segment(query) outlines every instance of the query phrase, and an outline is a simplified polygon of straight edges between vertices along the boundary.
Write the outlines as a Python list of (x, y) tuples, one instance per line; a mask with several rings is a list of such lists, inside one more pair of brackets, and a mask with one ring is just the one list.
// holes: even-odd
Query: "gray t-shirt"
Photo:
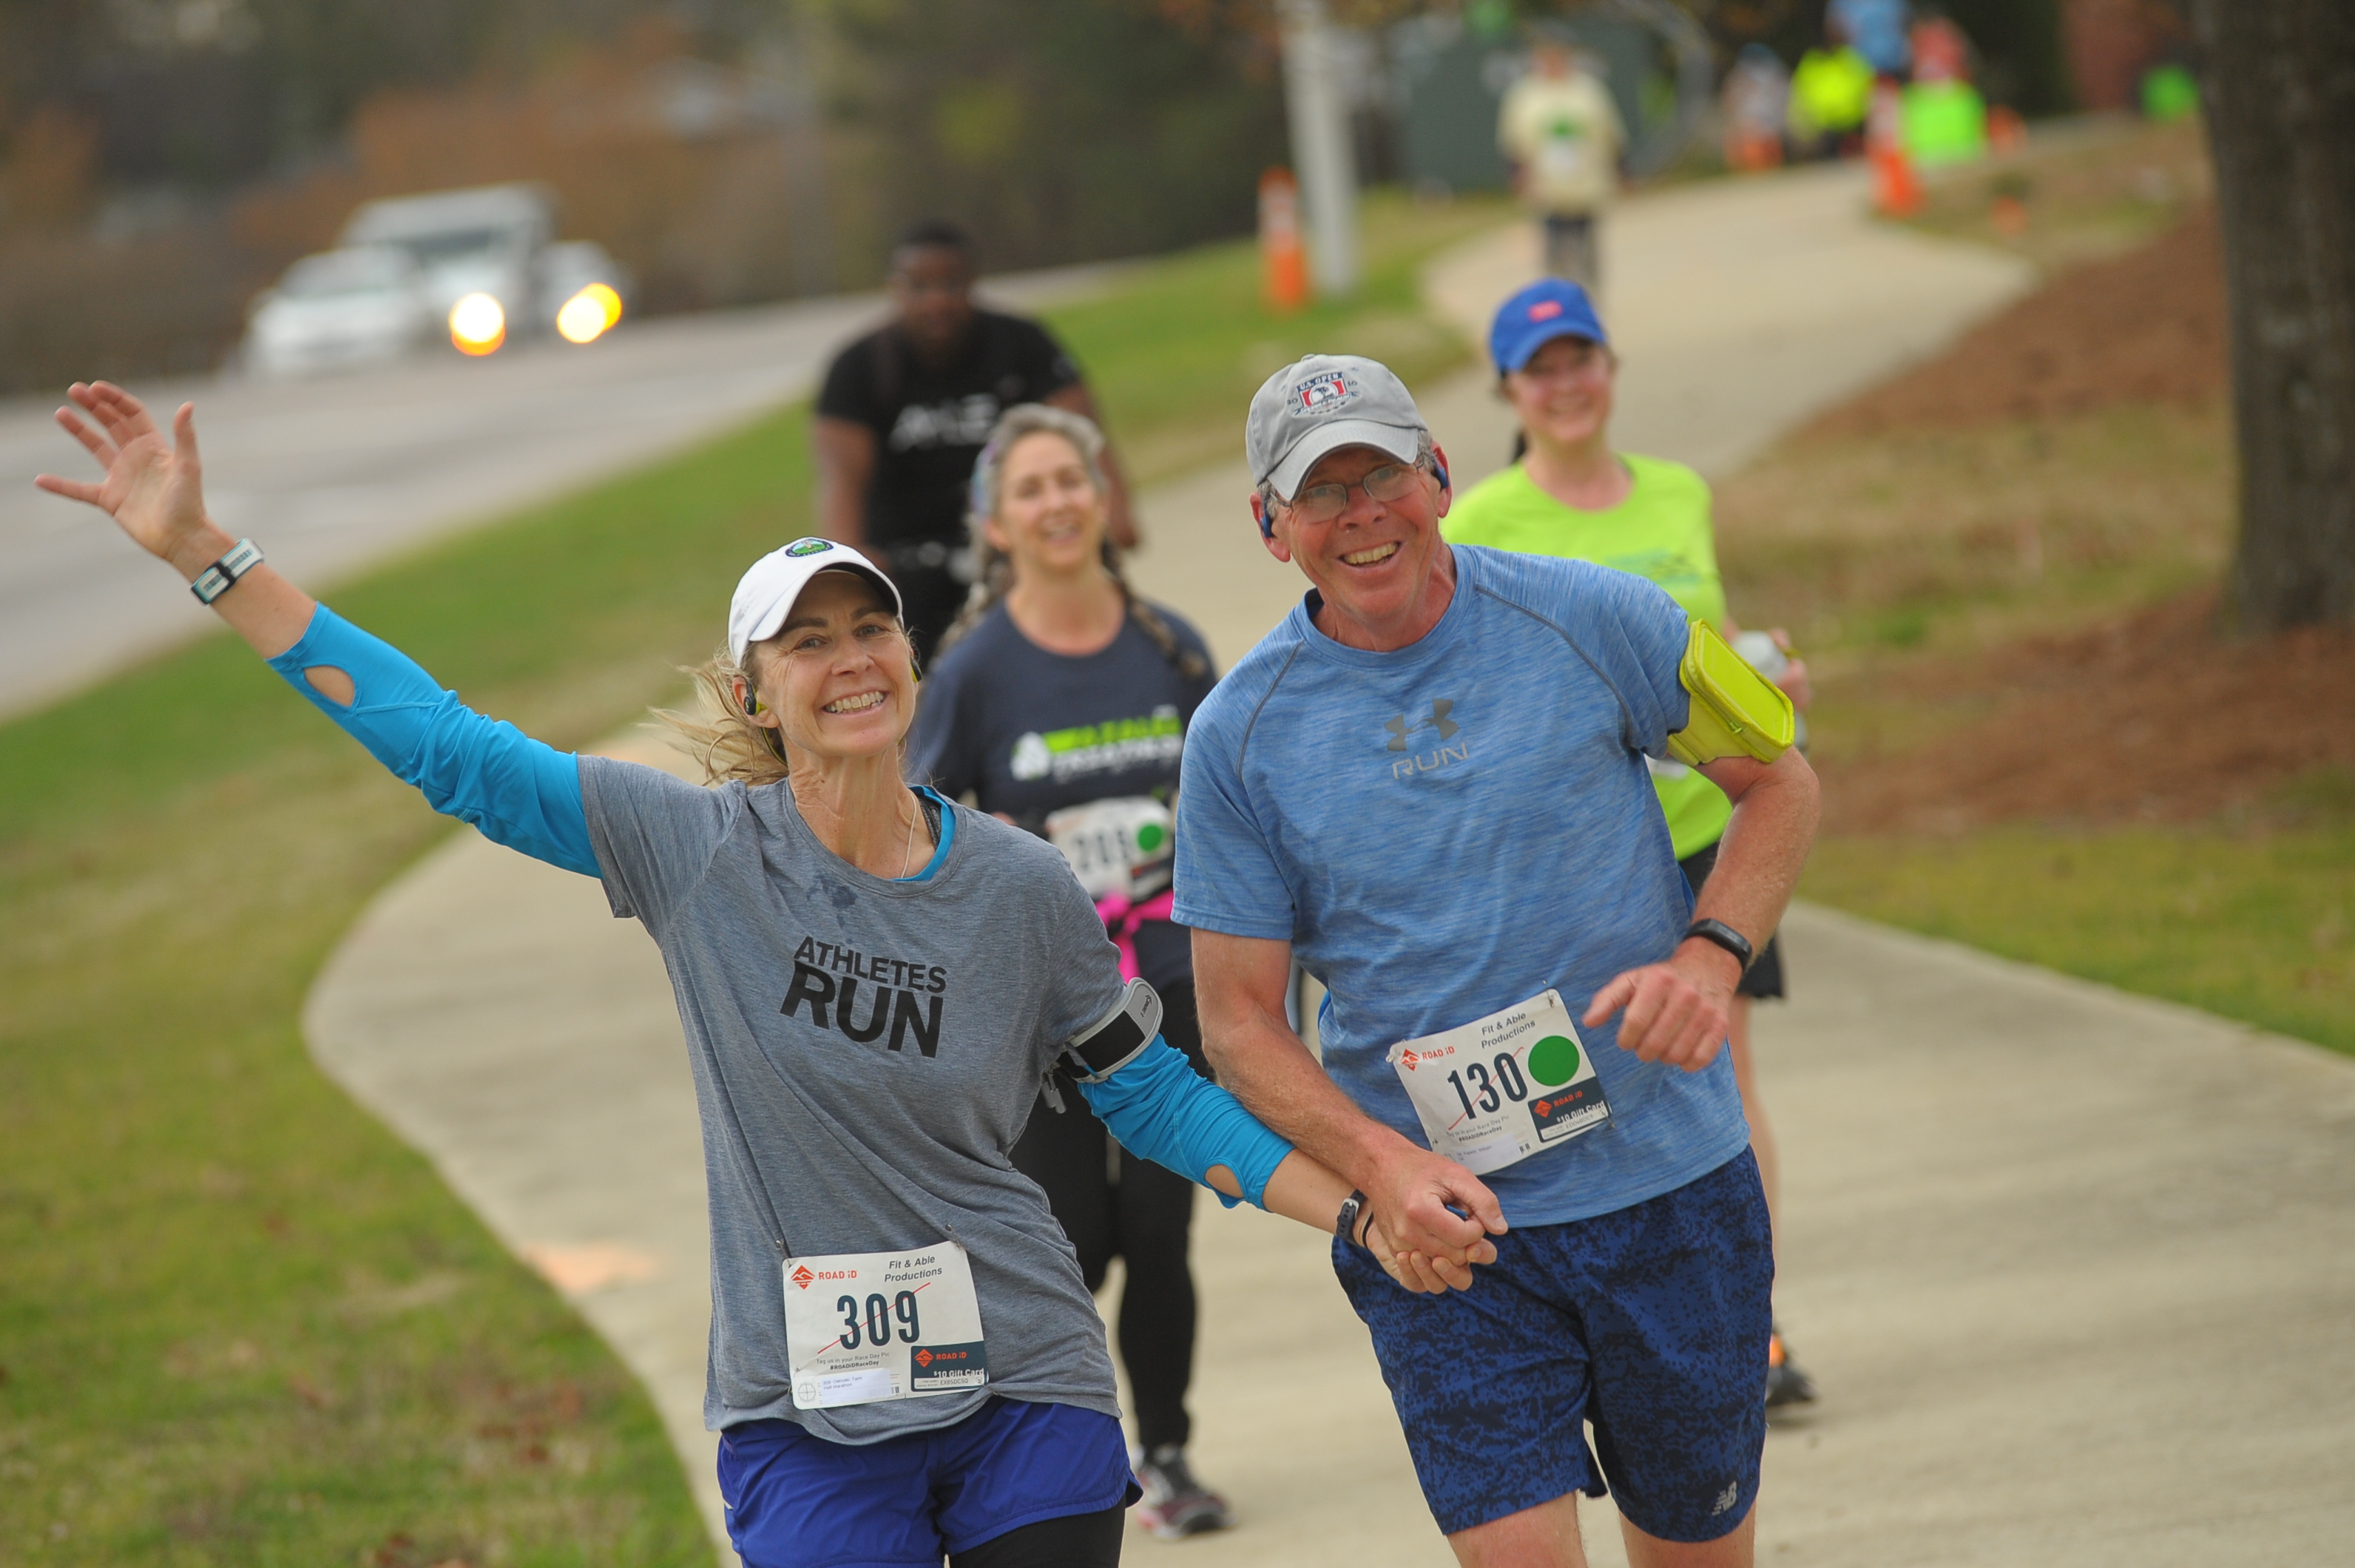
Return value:
[[(1111, 1014), (1124, 992), (1116, 952), (1091, 902), (1051, 845), (982, 814), (957, 807), (945, 860), (924, 881), (877, 879), (830, 853), (802, 819), (787, 785), (698, 787), (645, 766), (586, 755), (579, 763), (587, 821), (614, 913), (641, 920), (662, 949), (684, 1026), (702, 1121), (711, 1232), (713, 1306), (705, 1413), (709, 1429), (767, 1417), (793, 1420), (822, 1438), (857, 1444), (950, 1424), (993, 1394), (1120, 1413), (1103, 1331), (1071, 1246), (1039, 1189), (1008, 1161), (1060, 1047)], [(986, 1391), (802, 1411), (792, 1401), (780, 1272), (783, 1257), (911, 1248), (950, 1238), (967, 1248), (979, 1302), (991, 1380)]]

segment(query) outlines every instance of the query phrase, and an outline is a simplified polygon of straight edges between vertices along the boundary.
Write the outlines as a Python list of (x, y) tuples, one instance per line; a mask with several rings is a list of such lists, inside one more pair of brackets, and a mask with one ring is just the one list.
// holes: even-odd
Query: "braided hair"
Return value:
[[(975, 578), (963, 610), (940, 642), (935, 657), (955, 644), (1003, 601), (1014, 583), (1015, 569), (1011, 557), (987, 541), (983, 524), (996, 513), (1001, 496), (1004, 460), (1019, 440), (1045, 432), (1064, 437), (1078, 453), (1099, 496), (1109, 492), (1100, 461), (1105, 440), (1094, 422), (1075, 412), (1039, 403), (1025, 403), (1007, 410), (998, 419), (975, 464), (969, 491), (969, 518), (975, 543)], [(1124, 598), (1126, 615), (1187, 681), (1207, 678), (1209, 667), (1202, 655), (1180, 643), (1163, 614), (1135, 591), (1124, 576), (1120, 551), (1108, 536), (1102, 544), (1103, 564)]]

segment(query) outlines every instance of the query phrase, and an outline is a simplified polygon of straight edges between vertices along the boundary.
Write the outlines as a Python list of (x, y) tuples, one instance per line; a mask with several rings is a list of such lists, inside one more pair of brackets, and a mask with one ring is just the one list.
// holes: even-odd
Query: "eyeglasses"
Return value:
[(1331, 521), (1347, 509), (1350, 490), (1361, 489), (1372, 502), (1386, 503), (1401, 499), (1412, 490), (1423, 466), (1419, 464), (1385, 464), (1369, 471), (1356, 484), (1327, 483), (1305, 487), (1285, 506), (1302, 522), (1315, 526)]

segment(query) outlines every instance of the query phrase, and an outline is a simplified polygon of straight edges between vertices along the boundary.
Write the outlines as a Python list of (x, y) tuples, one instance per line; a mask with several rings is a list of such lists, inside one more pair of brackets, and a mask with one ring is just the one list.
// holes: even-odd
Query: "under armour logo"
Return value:
[(1427, 728), (1435, 729), (1442, 741), (1454, 738), (1461, 727), (1447, 717), (1455, 705), (1454, 699), (1435, 699), (1432, 702), (1430, 719), (1410, 725), (1402, 713), (1384, 723), (1391, 735), (1387, 748), (1395, 752), (1408, 750), (1408, 737), (1412, 731)]

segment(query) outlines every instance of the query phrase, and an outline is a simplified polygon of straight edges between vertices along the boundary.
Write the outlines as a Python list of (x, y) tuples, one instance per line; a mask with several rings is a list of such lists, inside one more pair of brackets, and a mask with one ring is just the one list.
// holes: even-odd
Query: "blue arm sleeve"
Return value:
[[(436, 811), (467, 821), (494, 841), (559, 867), (593, 877), (602, 876), (589, 834), (576, 757), (529, 739), (513, 726), (474, 712), (407, 656), (320, 605), (298, 643), (269, 662), (272, 669), (358, 741), (396, 776), (418, 788)], [(306, 668), (341, 668), (355, 683), (355, 699), (347, 709), (330, 701), (304, 677)]]
[[(1264, 1209), (1264, 1186), (1293, 1146), (1263, 1125), (1227, 1092), (1199, 1076), (1183, 1053), (1157, 1039), (1103, 1082), (1078, 1085), (1090, 1107), (1125, 1148), (1202, 1185), (1210, 1168), (1223, 1164), (1235, 1177), (1245, 1200)], [(1218, 1193), (1222, 1203), (1231, 1208), (1238, 1200)]]

